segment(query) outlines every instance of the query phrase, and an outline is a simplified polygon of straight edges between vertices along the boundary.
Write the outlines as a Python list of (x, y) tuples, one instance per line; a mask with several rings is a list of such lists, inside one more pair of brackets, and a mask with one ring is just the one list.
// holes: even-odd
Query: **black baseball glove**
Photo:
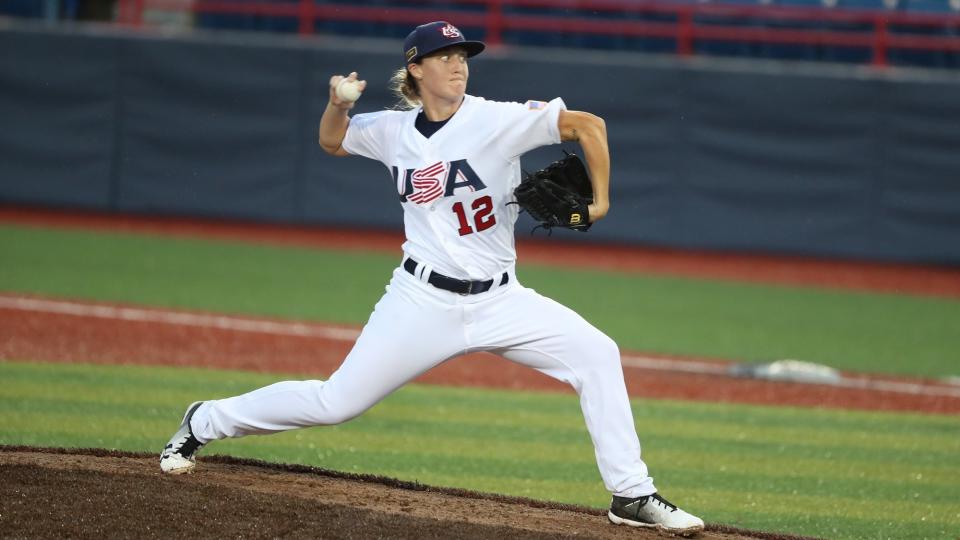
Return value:
[(586, 232), (591, 226), (588, 207), (593, 201), (592, 185), (585, 166), (576, 154), (566, 153), (565, 157), (533, 173), (528, 173), (514, 192), (517, 203), (545, 228), (562, 227), (582, 232)]

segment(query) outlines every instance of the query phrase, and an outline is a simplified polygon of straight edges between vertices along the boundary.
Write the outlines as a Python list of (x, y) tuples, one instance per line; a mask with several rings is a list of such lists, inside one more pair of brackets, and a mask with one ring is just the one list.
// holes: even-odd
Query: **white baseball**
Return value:
[(335, 93), (339, 99), (352, 102), (357, 100), (361, 94), (358, 81), (347, 78), (343, 78), (337, 85), (335, 89)]

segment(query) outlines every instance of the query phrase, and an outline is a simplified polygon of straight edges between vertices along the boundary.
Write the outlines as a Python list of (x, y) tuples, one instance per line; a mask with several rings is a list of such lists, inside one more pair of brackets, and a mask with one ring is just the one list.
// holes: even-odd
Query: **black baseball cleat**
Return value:
[(658, 494), (654, 494), (636, 498), (614, 496), (608, 513), (608, 517), (612, 523), (619, 525), (623, 524), (636, 527), (654, 528), (669, 533), (684, 536), (691, 536), (703, 530), (705, 525), (701, 519), (686, 512), (669, 502)]
[(205, 445), (201, 443), (193, 436), (190, 422), (195, 412), (203, 402), (193, 402), (187, 410), (179, 428), (162, 451), (160, 458), (160, 467), (162, 472), (170, 474), (180, 474), (191, 473), (195, 467), (194, 457), (197, 451)]

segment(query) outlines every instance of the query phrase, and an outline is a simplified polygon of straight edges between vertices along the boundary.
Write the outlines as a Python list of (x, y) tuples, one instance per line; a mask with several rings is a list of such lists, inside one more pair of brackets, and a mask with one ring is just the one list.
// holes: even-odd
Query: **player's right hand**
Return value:
[[(335, 91), (337, 86), (345, 77), (341, 75), (335, 75), (330, 78), (329, 87), (329, 103), (333, 106), (344, 110), (348, 110), (352, 108), (356, 102), (352, 101), (342, 100), (338, 98)], [(359, 80), (357, 72), (351, 72), (346, 78), (355, 81)], [(359, 83), (361, 92), (366, 88), (366, 80), (360, 80)]]

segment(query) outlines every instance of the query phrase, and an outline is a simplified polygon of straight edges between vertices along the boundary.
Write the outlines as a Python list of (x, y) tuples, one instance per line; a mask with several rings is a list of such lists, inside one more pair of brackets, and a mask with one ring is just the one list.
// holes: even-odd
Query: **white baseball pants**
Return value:
[(448, 359), (470, 352), (489, 351), (573, 385), (579, 396), (584, 419), (594, 445), (599, 471), (608, 490), (619, 496), (638, 497), (656, 492), (641, 453), (627, 394), (617, 344), (570, 309), (519, 284), (511, 270), (509, 283), (480, 294), (460, 295), (437, 288), (398, 268), (349, 355), (327, 381), (310, 380), (281, 382), (235, 397), (207, 402), (196, 411), (191, 426), (196, 437), (203, 442), (232, 437), (279, 432), (302, 427), (339, 424), (356, 417), (411, 380)]

